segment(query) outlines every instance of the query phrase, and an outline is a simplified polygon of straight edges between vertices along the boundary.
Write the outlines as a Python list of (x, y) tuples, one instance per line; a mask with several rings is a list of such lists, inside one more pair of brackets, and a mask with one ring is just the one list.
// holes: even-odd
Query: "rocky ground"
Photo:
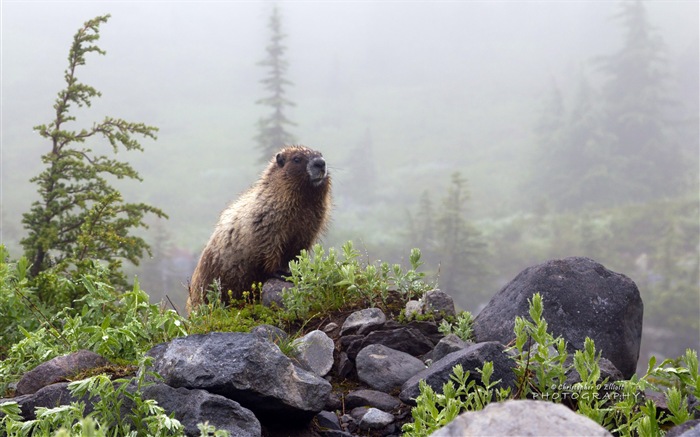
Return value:
[[(584, 338), (591, 337), (602, 354), (601, 366), (611, 381), (632, 377), (637, 364), (641, 336), (643, 305), (634, 281), (584, 257), (550, 261), (525, 270), (493, 297), (474, 321), (474, 342), (465, 342), (453, 334), (444, 337), (437, 329), (440, 316), (456, 314), (450, 295), (437, 290), (427, 293), (421, 301), (407, 304), (409, 311), (437, 315), (432, 321), (399, 322), (376, 307), (331, 315), (319, 326), (295, 342), (286, 356), (277, 345), (289, 335), (277, 327), (261, 325), (249, 333), (216, 332), (179, 338), (156, 346), (148, 354), (153, 357), (152, 370), (164, 378), (145, 389), (144, 396), (154, 400), (184, 424), (187, 435), (200, 435), (196, 424), (205, 421), (236, 436), (380, 436), (401, 435), (401, 425), (411, 420), (411, 411), (422, 379), (439, 392), (458, 363), (475, 375), (487, 360), (494, 363), (493, 380), (500, 380), (500, 386), (515, 389), (514, 361), (506, 350), (514, 338), (513, 327), (515, 316), (527, 316), (528, 301), (537, 291), (542, 297), (545, 317), (552, 333), (565, 337), (571, 352), (583, 347)], [(603, 427), (559, 404), (533, 400), (513, 400), (490, 405), (482, 411), (465, 413), (434, 436), (480, 435), (487, 431), (498, 434), (557, 435), (610, 435)], [(21, 404), (25, 419), (32, 419), (36, 406), (53, 406), (71, 401), (65, 380), (77, 371), (105, 365), (105, 359), (86, 350), (47, 362), (30, 372), (18, 383), (16, 401)]]

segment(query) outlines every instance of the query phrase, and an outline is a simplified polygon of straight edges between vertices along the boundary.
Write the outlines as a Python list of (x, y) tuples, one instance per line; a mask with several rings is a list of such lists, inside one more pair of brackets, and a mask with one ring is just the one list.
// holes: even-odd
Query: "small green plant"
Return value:
[(482, 409), (488, 404), (494, 401), (501, 401), (507, 399), (510, 394), (510, 389), (496, 388), (500, 381), (490, 381), (493, 373), (493, 362), (486, 362), (482, 369), (478, 369), (480, 376), (480, 385), (470, 376), (470, 372), (464, 370), (461, 365), (455, 366), (448, 382), (443, 385), (441, 394), (436, 393), (425, 381), (420, 381), (419, 386), (420, 393), (416, 400), (417, 405), (412, 410), (412, 416), (415, 422), (405, 424), (402, 429), (405, 437), (422, 437), (427, 436), (450, 422), (462, 412), (467, 411), (477, 411)]
[(342, 248), (342, 259), (333, 247), (327, 252), (319, 245), (315, 245), (311, 253), (304, 250), (289, 266), (291, 274), (289, 280), (295, 285), (283, 294), (284, 305), (293, 316), (300, 319), (305, 319), (313, 312), (325, 312), (342, 308), (350, 308), (360, 305), (387, 305), (391, 289), (395, 290), (404, 301), (421, 295), (431, 287), (423, 281), (424, 274), (416, 271), (420, 266), (420, 250), (412, 249), (409, 259), (412, 267), (406, 271), (398, 264), (390, 265), (384, 261), (377, 266), (371, 264), (364, 266), (358, 261), (360, 254), (353, 246), (352, 241), (347, 241)]
[[(147, 368), (150, 364), (151, 357), (144, 357), (140, 362), (138, 376), (134, 379), (119, 379), (112, 381), (109, 376), (102, 374), (68, 384), (68, 387), (74, 397), (81, 399), (100, 400), (92, 404), (94, 408), (92, 412), (85, 416), (85, 403), (81, 401), (52, 408), (39, 407), (36, 411), (36, 420), (23, 421), (19, 413), (19, 407), (13, 402), (0, 405), (0, 411), (7, 415), (0, 419), (0, 424), (5, 426), (9, 436), (50, 435), (54, 432), (59, 435), (136, 436), (140, 435), (161, 436), (182, 435), (184, 429), (180, 422), (165, 414), (164, 410), (153, 400), (142, 399), (142, 391), (148, 384), (146, 380)], [(131, 407), (125, 417), (121, 415), (126, 402), (131, 402)]]
[(263, 284), (255, 284), (252, 291), (243, 293), (242, 299), (230, 300), (230, 306), (225, 305), (220, 298), (220, 283), (214, 282), (207, 293), (205, 304), (200, 305), (192, 310), (189, 316), (188, 334), (198, 334), (218, 331), (223, 332), (248, 332), (257, 325), (268, 324), (281, 327), (288, 324), (287, 313), (274, 305), (269, 307), (262, 304), (260, 300), (260, 292)]
[(0, 395), (5, 393), (9, 383), (16, 381), (27, 371), (39, 364), (57, 356), (83, 349), (89, 349), (116, 363), (136, 363), (146, 351), (156, 344), (187, 334), (186, 325), (187, 321), (172, 310), (164, 310), (157, 305), (150, 303), (148, 295), (139, 286), (137, 280), (130, 291), (120, 293), (103, 280), (105, 276), (104, 267), (97, 263), (72, 286), (80, 286), (86, 290), (86, 294), (74, 303), (74, 307), (66, 308), (54, 315), (40, 313), (35, 316), (44, 325), (32, 331), (17, 326), (24, 338), (13, 344), (0, 364)]
[(200, 431), (200, 437), (227, 437), (231, 434), (225, 430), (218, 430), (214, 425), (210, 425), (207, 420), (207, 422), (197, 424), (197, 426)]
[(446, 319), (442, 320), (438, 328), (439, 332), (446, 336), (452, 334), (454, 334), (464, 341), (468, 341), (472, 340), (472, 333), (473, 318), (471, 313), (467, 311), (462, 311), (457, 316), (455, 321), (451, 322)]

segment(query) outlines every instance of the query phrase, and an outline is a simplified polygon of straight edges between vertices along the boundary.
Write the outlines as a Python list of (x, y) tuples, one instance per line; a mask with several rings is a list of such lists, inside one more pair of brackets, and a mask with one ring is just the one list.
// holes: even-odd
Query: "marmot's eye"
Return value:
[(296, 156), (293, 158), (293, 162), (299, 164), (297, 163), (301, 163), (302, 159), (300, 157)]

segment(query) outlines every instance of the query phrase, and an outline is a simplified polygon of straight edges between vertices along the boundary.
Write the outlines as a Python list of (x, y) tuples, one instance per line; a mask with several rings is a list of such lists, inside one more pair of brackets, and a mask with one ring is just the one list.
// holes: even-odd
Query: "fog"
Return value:
[[(286, 115), (297, 124), (289, 129), (299, 142), (323, 152), (331, 168), (335, 193), (333, 223), (322, 243), (334, 247), (351, 238), (372, 259), (402, 262), (418, 242), (411, 238), (410, 223), (424, 191), (438, 208), (455, 170), (465, 178), (470, 196), (464, 213), (491, 248), (489, 279), (478, 284), (480, 299), (457, 298), (465, 305), (479, 305), (521, 269), (550, 256), (587, 255), (644, 283), (632, 268), (645, 247), (619, 263), (610, 251), (603, 255), (566, 245), (534, 253), (522, 245), (524, 253), (506, 262), (499, 254), (508, 251), (508, 243), (494, 241), (504, 224), (527, 219), (536, 209), (537, 193), (523, 187), (532, 171), (533, 149), (539, 144), (535, 128), (554, 86), (562, 92), (564, 102), (571, 105), (583, 76), (596, 88), (605, 80), (594, 67), (597, 57), (611, 55), (622, 49), (624, 30), (614, 18), (621, 6), (615, 1), (326, 2), (278, 2), (289, 63), (287, 97), (296, 104)], [(90, 108), (74, 109), (79, 121), (87, 126), (107, 115), (159, 127), (158, 141), (143, 141), (145, 153), (120, 151), (118, 158), (134, 164), (144, 181), (119, 184), (129, 202), (146, 202), (163, 209), (171, 218), (152, 227), (168, 236), (168, 255), (187, 253), (195, 261), (222, 209), (257, 178), (262, 169), (256, 147), (257, 121), (270, 110), (255, 103), (266, 94), (259, 81), (267, 74), (261, 65), (269, 35), (267, 24), (273, 3), (252, 1), (182, 2), (124, 2), (2, 1), (2, 206), (0, 238), (14, 256), (21, 256), (20, 240), (25, 234), (20, 217), (37, 197), (35, 186), (28, 181), (42, 170), (40, 157), (50, 146), (31, 127), (50, 122), (55, 94), (64, 87), (63, 76), (71, 39), (82, 23), (100, 14), (111, 13), (110, 21), (101, 27), (99, 44), (107, 56), (89, 55), (77, 76), (103, 93)], [(692, 126), (681, 147), (697, 155), (698, 47), (698, 1), (655, 1), (644, 3), (649, 20), (664, 43), (665, 63), (669, 72), (669, 97), (684, 104), (683, 119)], [(193, 264), (183, 260), (168, 267), (168, 282), (151, 282), (153, 294), (182, 298)], [(374, 186), (358, 186), (352, 156), (360, 150), (370, 151)], [(697, 198), (697, 165), (688, 176), (692, 182), (680, 196)], [(434, 254), (430, 274), (439, 270), (440, 254)], [(528, 235), (527, 221), (517, 232)], [(691, 280), (690, 286), (698, 295), (698, 283)], [(154, 229), (146, 235), (150, 242), (155, 238)], [(698, 241), (689, 242), (697, 255)], [(469, 290), (446, 290), (461, 295)]]

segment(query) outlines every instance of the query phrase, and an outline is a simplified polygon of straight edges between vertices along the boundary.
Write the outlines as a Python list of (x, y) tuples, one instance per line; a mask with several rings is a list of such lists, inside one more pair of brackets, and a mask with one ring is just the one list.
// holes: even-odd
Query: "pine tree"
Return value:
[[(49, 141), (51, 150), (41, 157), (46, 169), (30, 180), (38, 185), (40, 200), (33, 203), (29, 212), (23, 214), (23, 223), (29, 234), (21, 242), (25, 250), (25, 255), (32, 263), (30, 272), (33, 277), (50, 268), (59, 273), (79, 272), (94, 261), (103, 262), (108, 265), (114, 283), (126, 283), (124, 275), (120, 270), (123, 258), (137, 265), (140, 258), (150, 250), (144, 239), (130, 234), (132, 228), (147, 227), (143, 219), (146, 214), (167, 217), (160, 209), (141, 203), (125, 203), (119, 191), (108, 184), (107, 178), (142, 180), (130, 164), (93, 152), (99, 138), (106, 140), (115, 153), (121, 148), (128, 150), (143, 150), (135, 135), (154, 139), (157, 128), (109, 117), (87, 129), (71, 130), (69, 124), (77, 119), (70, 113), (71, 105), (90, 107), (92, 99), (102, 96), (96, 89), (79, 81), (75, 73), (85, 62), (85, 56), (90, 53), (106, 54), (95, 43), (99, 38), (99, 26), (108, 20), (109, 14), (85, 22), (75, 35), (69, 53), (69, 63), (65, 74), (66, 88), (60, 91), (54, 105), (55, 117), (48, 125), (39, 125), (34, 128), (41, 136)], [(84, 146), (88, 142), (95, 145)]]
[(546, 207), (553, 206), (558, 206), (558, 201), (562, 196), (568, 174), (565, 168), (566, 140), (566, 115), (564, 102), (561, 91), (556, 82), (553, 80), (548, 94), (541, 104), (539, 118), (534, 130), (537, 145), (535, 150), (530, 168), (529, 184), (534, 194), (533, 197), (539, 201), (547, 203)]
[(459, 293), (472, 305), (477, 305), (479, 297), (484, 290), (482, 288), (488, 275), (488, 270), (486, 266), (487, 246), (483, 240), (480, 232), (466, 219), (465, 206), (469, 196), (466, 186), (466, 181), (458, 171), (451, 175), (451, 182), (446, 195), (442, 201), (442, 209), (438, 214), (435, 222), (436, 254), (441, 258), (440, 277), (440, 286), (449, 293)]
[(295, 140), (292, 134), (287, 131), (285, 127), (296, 125), (285, 116), (285, 108), (296, 105), (285, 97), (285, 88), (292, 83), (284, 77), (289, 65), (284, 56), (286, 49), (282, 42), (286, 35), (282, 33), (280, 12), (276, 6), (274, 6), (268, 25), (271, 32), (270, 42), (266, 48), (268, 57), (257, 64), (268, 68), (268, 76), (261, 80), (266, 90), (271, 94), (267, 97), (259, 100), (255, 103), (271, 107), (273, 112), (268, 116), (260, 118), (258, 122), (259, 133), (256, 137), (261, 153), (261, 162), (267, 162), (281, 146), (292, 144)]
[(675, 134), (673, 125), (668, 119), (670, 101), (669, 100), (667, 61), (663, 42), (650, 23), (643, 3), (639, 0), (623, 3), (620, 13), (616, 17), (622, 24), (625, 34), (622, 48), (615, 53), (600, 59), (600, 69), (607, 79), (602, 93), (607, 131), (614, 136), (610, 153), (625, 186), (620, 192), (618, 201), (622, 203), (645, 201), (655, 198), (677, 194), (682, 188), (685, 173), (684, 162)]

